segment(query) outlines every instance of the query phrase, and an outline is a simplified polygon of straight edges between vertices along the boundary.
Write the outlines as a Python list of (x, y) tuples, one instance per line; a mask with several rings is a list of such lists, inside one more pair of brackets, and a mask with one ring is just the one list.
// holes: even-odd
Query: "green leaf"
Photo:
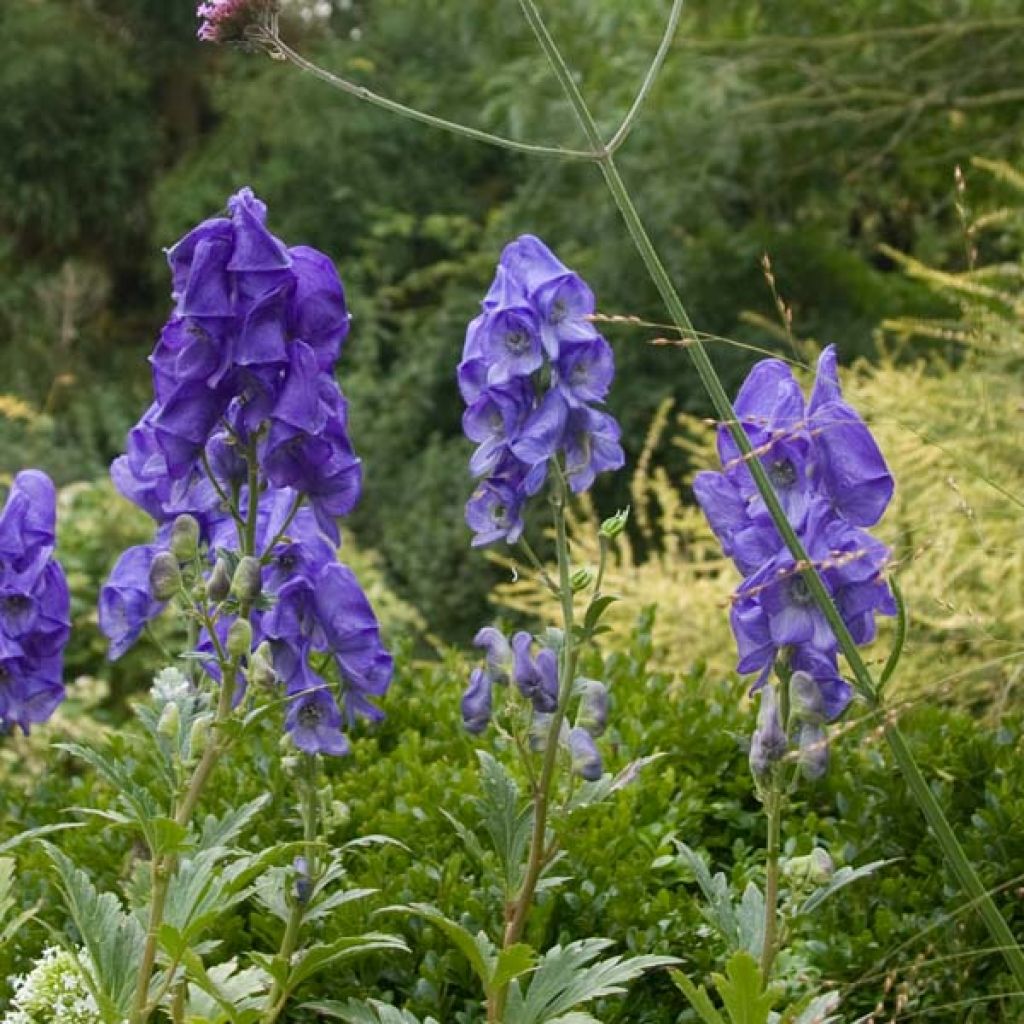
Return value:
[(869, 876), (885, 866), (895, 862), (899, 858), (893, 858), (871, 862), (858, 868), (844, 867), (838, 870), (827, 884), (816, 890), (803, 902), (798, 911), (800, 915), (811, 913), (823, 904), (829, 898), (848, 885), (858, 880)]
[(46, 825), (23, 831), (0, 845), (0, 855), (8, 853), (24, 843), (51, 834), (66, 830), (84, 827), (84, 822), (65, 822), (56, 824)]
[(536, 962), (536, 955), (532, 947), (524, 943), (518, 943), (503, 949), (499, 954), (489, 985), (491, 992), (499, 990), (513, 980), (533, 970)]
[(244, 882), (252, 859), (247, 856), (237, 857), (230, 865), (223, 862), (232, 854), (226, 848), (214, 848), (197, 853), (193, 858), (180, 860), (176, 871), (168, 882), (163, 922), (178, 931), (181, 943), (193, 946), (204, 931), (214, 924), (218, 918), (252, 893)]
[(201, 850), (228, 845), (235, 840), (242, 831), (270, 801), (270, 796), (266, 794), (236, 808), (232, 808), (219, 818), (210, 815), (204, 820), (197, 847)]
[(58, 873), (60, 887), (69, 912), (91, 961), (101, 1011), (105, 1017), (127, 1018), (135, 992), (138, 966), (145, 940), (143, 928), (135, 917), (124, 913), (117, 897), (110, 893), (99, 893), (85, 873), (57, 848), (45, 842), (48, 854)]
[(25, 910), (10, 921), (5, 921), (12, 910), (17, 906), (17, 902), (13, 895), (14, 887), (15, 862), (13, 858), (5, 857), (0, 857), (0, 925), (4, 926), (0, 932), (0, 950), (16, 936), (23, 925), (37, 913), (39, 909), (38, 904)]
[(702, 914), (720, 933), (732, 950), (742, 948), (739, 925), (733, 906), (728, 882), (723, 872), (712, 877), (702, 858), (684, 843), (676, 841), (676, 846), (681, 857), (694, 873), (695, 879), (705, 898), (707, 905), (701, 908)]
[(761, 890), (751, 881), (745, 888), (737, 913), (737, 920), (740, 944), (742, 949), (749, 953), (755, 958), (759, 958), (763, 949), (765, 917), (765, 901)]
[(153, 795), (134, 781), (133, 774), (129, 767), (112, 756), (78, 744), (55, 744), (59, 748), (84, 761), (109, 783), (116, 792), (120, 801), (131, 812), (131, 816), (153, 854), (158, 849), (159, 843), (168, 837), (154, 822), (158, 819), (167, 820), (163, 815), (161, 806)]
[(343, 961), (358, 958), (380, 951), (409, 952), (407, 945), (398, 937), (383, 933), (367, 933), (357, 936), (344, 936), (327, 943), (314, 945), (298, 953), (293, 959), (293, 966), (288, 976), (287, 990), (291, 991), (327, 967)]
[(582, 1004), (608, 995), (623, 993), (626, 985), (649, 969), (678, 964), (678, 960), (672, 957), (648, 956), (599, 958), (612, 944), (610, 940), (591, 938), (552, 948), (545, 953), (530, 976), (529, 988), (524, 996), (517, 980), (510, 985), (504, 1024), (541, 1024), (563, 1018)]
[(532, 831), (532, 807), (521, 800), (518, 786), (501, 763), (487, 752), (478, 750), (477, 754), (481, 764), (481, 794), (478, 803), (484, 826), (489, 835), (503, 869), (507, 897), (517, 891), (521, 883), (526, 848)]
[(440, 929), (452, 942), (466, 958), (474, 972), (480, 979), (485, 990), (489, 988), (496, 958), (496, 950), (493, 944), (482, 931), (475, 936), (460, 924), (448, 918), (437, 908), (428, 904), (414, 903), (407, 905), (400, 905), (384, 908), (377, 913), (386, 913), (390, 912), (422, 917)]
[(833, 1011), (838, 1008), (840, 1001), (840, 996), (838, 992), (830, 992), (825, 994), (807, 997), (785, 1013), (782, 1018), (785, 1024), (838, 1024), (839, 1018), (833, 1015)]
[(613, 595), (602, 595), (594, 598), (588, 607), (584, 617), (583, 626), (584, 632), (590, 634), (599, 623), (604, 614), (611, 605), (620, 599)]
[(725, 975), (716, 974), (712, 976), (732, 1024), (767, 1024), (772, 1007), (776, 1001), (776, 996), (772, 991), (765, 992), (762, 972), (755, 958), (745, 951), (739, 951), (732, 955), (726, 965)]
[(218, 1024), (222, 1021), (243, 1024), (254, 1019), (259, 1013), (269, 986), (270, 978), (259, 966), (239, 970), (237, 959), (233, 959), (206, 970), (198, 957), (189, 950), (183, 959), (189, 980), (186, 1009), (186, 1018), (190, 1021), (202, 1021), (206, 1024)]
[(669, 972), (673, 981), (682, 992), (705, 1024), (725, 1024), (724, 1019), (715, 1007), (703, 986), (697, 986), (684, 974), (676, 969)]

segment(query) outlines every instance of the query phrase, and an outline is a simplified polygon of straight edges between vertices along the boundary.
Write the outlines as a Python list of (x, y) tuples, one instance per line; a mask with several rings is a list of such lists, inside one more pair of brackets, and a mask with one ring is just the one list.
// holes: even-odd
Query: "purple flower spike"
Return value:
[[(351, 571), (337, 562), (338, 519), (352, 511), (361, 493), (361, 464), (349, 439), (346, 401), (334, 377), (335, 363), (350, 328), (345, 293), (333, 263), (325, 254), (304, 246), (287, 247), (268, 227), (267, 206), (246, 187), (227, 200), (227, 215), (203, 221), (167, 251), (174, 309), (151, 357), (155, 401), (129, 435), (125, 451), (110, 471), (118, 490), (156, 520), (156, 542), (124, 553), (100, 595), (100, 624), (110, 640), (110, 657), (120, 657), (162, 606), (150, 595), (149, 568), (157, 551), (167, 549), (177, 517), (187, 512), (198, 523), (198, 545), (181, 572), (203, 572), (206, 597), (217, 609), (217, 640), (231, 649), (231, 625), (240, 663), (233, 696), (239, 700), (250, 677), (269, 687), (283, 682), (290, 703), (285, 725), (300, 750), (339, 755), (348, 750), (341, 724), (383, 717), (374, 702), (388, 690), (394, 662), (382, 643), (377, 619)], [(20, 639), (31, 632), (33, 652), (48, 656), (58, 645), (65, 599), (50, 572), (40, 584), (42, 596), (0, 578), (0, 618), (10, 608), (10, 625)], [(201, 37), (219, 41), (237, 37), (271, 10), (266, 0), (213, 0), (200, 6)], [(248, 628), (234, 621), (240, 603), (252, 606), (243, 577), (229, 569), (244, 555), (240, 565), (260, 564), (264, 599), (251, 610)], [(203, 632), (197, 647), (208, 674), (219, 683), (223, 672), (214, 638)], [(327, 667), (336, 697), (313, 665)], [(0, 558), (5, 541), (7, 520), (0, 517)]]
[(594, 295), (582, 279), (562, 263), (540, 239), (526, 234), (505, 247), (492, 284), (482, 303), (482, 313), (469, 324), (456, 379), (467, 408), (463, 418), (464, 433), (478, 446), (469, 463), (473, 477), (484, 478), (467, 504), (466, 518), (475, 535), (473, 546), (515, 542), (522, 533), (522, 504), (545, 484), (552, 459), (560, 461), (573, 492), (587, 491), (599, 473), (620, 468), (625, 461), (615, 418), (598, 408), (608, 394), (615, 373), (612, 349), (593, 328)]
[[(790, 369), (780, 359), (763, 360), (752, 369), (736, 398), (734, 409), (783, 508), (854, 642), (861, 645), (874, 639), (877, 614), (895, 615), (896, 603), (883, 575), (890, 551), (862, 528), (878, 522), (892, 497), (893, 481), (880, 450), (863, 420), (842, 398), (834, 347), (822, 352), (809, 402), (805, 399)], [(828, 758), (823, 744), (803, 740), (845, 711), (854, 691), (838, 670), (839, 643), (772, 520), (750, 473), (749, 456), (743, 457), (724, 426), (717, 437), (723, 472), (700, 472), (694, 480), (694, 493), (723, 549), (745, 577), (735, 593), (730, 618), (738, 650), (738, 672), (758, 674), (753, 690), (762, 688), (780, 656), (794, 678), (794, 721), (801, 722), (801, 757), (806, 775), (823, 772)], [(766, 771), (779, 738), (764, 698), (750, 757), (756, 775)]]

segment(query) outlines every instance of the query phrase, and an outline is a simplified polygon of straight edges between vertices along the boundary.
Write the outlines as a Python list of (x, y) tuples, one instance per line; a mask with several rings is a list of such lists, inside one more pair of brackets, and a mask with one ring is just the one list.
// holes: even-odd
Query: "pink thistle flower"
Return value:
[(240, 39), (248, 26), (259, 20), (260, 16), (265, 13), (268, 4), (259, 0), (205, 0), (197, 7), (197, 16), (201, 22), (197, 35), (200, 40), (208, 42), (221, 43)]

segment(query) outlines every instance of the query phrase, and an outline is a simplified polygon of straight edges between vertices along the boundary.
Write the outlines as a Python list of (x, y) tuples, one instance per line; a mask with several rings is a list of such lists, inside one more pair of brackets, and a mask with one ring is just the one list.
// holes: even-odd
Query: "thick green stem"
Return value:
[[(315, 884), (317, 873), (315, 857), (318, 826), (316, 777), (317, 765), (315, 756), (304, 755), (301, 815), (302, 813), (307, 878), (311, 885)], [(276, 959), (284, 967), (288, 966), (296, 949), (306, 908), (303, 900), (295, 898), (292, 906)], [(261, 1024), (274, 1024), (286, 1005), (289, 993), (284, 986), (275, 981), (267, 998)]]
[[(556, 534), (556, 546), (563, 625), (563, 644), (561, 654), (558, 703), (551, 719), (540, 777), (534, 791), (534, 820), (525, 876), (521, 886), (508, 911), (503, 941), (503, 949), (516, 944), (522, 938), (538, 883), (547, 858), (546, 837), (552, 787), (558, 762), (560, 736), (570, 700), (578, 655), (574, 640), (574, 611), (570, 556), (566, 520), (567, 486), (559, 466), (554, 468), (552, 502)], [(507, 993), (507, 984), (488, 999), (487, 1017), (489, 1024), (500, 1024)]]
[(769, 979), (776, 952), (778, 937), (778, 914), (779, 868), (781, 841), (782, 797), (777, 777), (777, 765), (773, 770), (769, 791), (765, 795), (765, 814), (767, 826), (765, 899), (763, 941), (761, 957), (761, 968), (766, 985)]
[[(776, 493), (759, 458), (755, 457), (749, 438), (738, 421), (720, 379), (645, 228), (611, 154), (601, 146), (597, 126), (569, 68), (546, 27), (534, 0), (520, 0), (520, 5), (568, 99), (591, 145), (600, 152), (598, 165), (635, 246), (677, 329), (690, 340), (687, 348), (718, 415), (743, 454), (758, 489), (783, 540), (795, 560), (819, 609), (825, 616), (852, 671), (856, 687), (872, 708), (879, 706), (877, 686), (819, 574), (787, 518)], [(924, 781), (911, 753), (894, 725), (885, 732), (900, 769), (963, 888), (975, 900), (994, 939), (1000, 947), (1019, 987), (1024, 988), (1024, 955), (958, 843), (950, 825)]]

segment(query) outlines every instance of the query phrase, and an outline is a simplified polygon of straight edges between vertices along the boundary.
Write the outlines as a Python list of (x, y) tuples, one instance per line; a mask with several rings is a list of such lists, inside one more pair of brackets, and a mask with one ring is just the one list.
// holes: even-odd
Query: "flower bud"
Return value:
[(173, 522), (170, 538), (170, 550), (180, 564), (190, 562), (197, 556), (200, 536), (200, 527), (196, 518), (189, 514), (181, 514)]
[(603, 769), (601, 757), (593, 738), (584, 728), (576, 727), (569, 731), (568, 742), (573, 772), (587, 781), (595, 781), (601, 778)]
[(159, 601), (167, 601), (178, 593), (182, 584), (182, 577), (176, 558), (168, 551), (161, 551), (155, 555), (150, 566), (149, 577), (150, 590), (154, 598)]
[(230, 592), (231, 580), (226, 562), (222, 559), (218, 558), (206, 583), (206, 592), (209, 599), (215, 602), (220, 602), (226, 599)]
[(208, 740), (213, 716), (209, 713), (204, 713), (196, 718), (191, 727), (189, 738), (189, 754), (191, 759), (196, 759), (201, 756), (206, 747)]
[(835, 872), (835, 866), (828, 852), (821, 847), (815, 847), (810, 854), (810, 864), (809, 877), (812, 882), (819, 885), (824, 885), (831, 880)]
[(231, 594), (241, 602), (250, 604), (257, 600), (260, 595), (262, 586), (262, 568), (258, 559), (247, 554), (241, 558), (235, 570), (231, 585)]
[(629, 516), (629, 507), (620, 511), (603, 521), (600, 528), (600, 535), (605, 538), (609, 539), (613, 539), (622, 533), (626, 526)]
[(294, 897), (297, 903), (302, 906), (307, 905), (311, 897), (313, 885), (309, 872), (308, 860), (304, 857), (298, 855), (293, 862), (293, 867), (296, 874), (293, 890)]
[(594, 571), (588, 567), (582, 567), (575, 570), (572, 574), (570, 580), (570, 585), (573, 593), (578, 593), (588, 588), (594, 581)]
[(473, 670), (468, 687), (462, 697), (461, 708), (464, 726), (471, 734), (480, 734), (486, 729), (491, 717), (492, 707), (492, 679), (486, 670), (478, 667)]
[(534, 711), (531, 717), (528, 734), (528, 742), (531, 752), (538, 754), (543, 753), (547, 748), (548, 738), (551, 728), (552, 715)]
[(797, 886), (826, 884), (831, 878), (834, 873), (834, 866), (831, 858), (825, 849), (815, 848), (808, 855), (789, 858), (784, 862), (783, 871), (788, 880)]
[(270, 645), (267, 641), (263, 641), (252, 654), (249, 664), (249, 680), (254, 685), (269, 688), (277, 682), (277, 676), (273, 664), (273, 659)]
[(775, 690), (769, 682), (762, 688), (756, 728), (752, 738), (749, 756), (749, 763), (753, 774), (757, 780), (765, 778), (770, 772), (772, 768), (785, 754), (787, 747), (787, 740), (780, 721)]
[(252, 641), (252, 628), (248, 620), (244, 618), (237, 618), (229, 629), (226, 640), (226, 651), (234, 658), (239, 659), (250, 655)]
[(823, 725), (819, 722), (806, 722), (801, 725), (799, 735), (799, 744), (798, 763), (805, 778), (812, 781), (819, 779), (825, 774), (828, 764), (828, 747), (827, 734)]
[(577, 725), (585, 729), (595, 738), (603, 734), (607, 726), (608, 710), (608, 692), (606, 687), (598, 680), (584, 679), (579, 681), (582, 686), (582, 693), (577, 720)]
[(157, 729), (158, 734), (172, 740), (177, 740), (180, 724), (180, 711), (177, 703), (172, 701), (164, 706), (159, 717)]
[(825, 710), (824, 700), (819, 685), (809, 673), (802, 671), (796, 671), (791, 676), (789, 685), (791, 714), (794, 721), (803, 722), (815, 722), (820, 723), (824, 720)]

